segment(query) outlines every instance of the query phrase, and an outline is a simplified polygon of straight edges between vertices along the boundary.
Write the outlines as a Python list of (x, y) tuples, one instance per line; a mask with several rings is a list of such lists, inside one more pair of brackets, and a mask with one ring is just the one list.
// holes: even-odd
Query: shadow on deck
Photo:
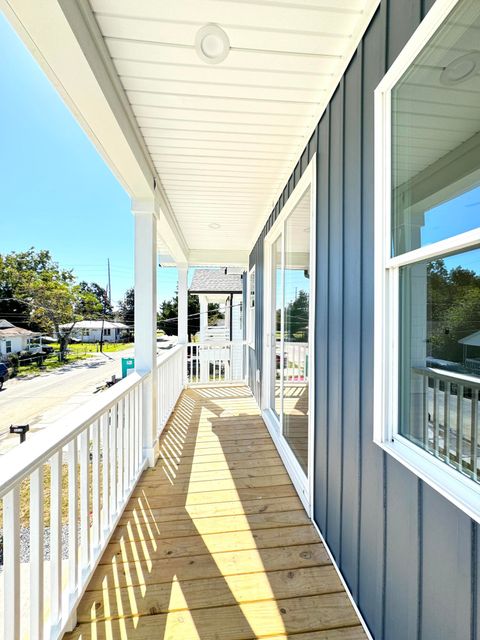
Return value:
[(267, 431), (254, 400), (246, 387), (188, 389), (183, 393), (161, 438), (161, 456), (155, 468), (144, 473), (80, 604), (76, 629), (64, 638), (80, 640), (91, 638), (177, 640), (244, 640), (256, 638), (310, 640), (358, 640), (366, 636), (319, 538), (305, 513)]

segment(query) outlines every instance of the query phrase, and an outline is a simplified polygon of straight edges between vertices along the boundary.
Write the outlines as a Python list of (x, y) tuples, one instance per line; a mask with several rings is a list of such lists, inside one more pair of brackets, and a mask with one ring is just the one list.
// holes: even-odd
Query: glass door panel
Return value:
[(272, 328), (271, 351), (271, 373), (272, 377), (270, 405), (276, 416), (280, 419), (281, 411), (281, 359), (282, 309), (283, 303), (282, 280), (282, 236), (281, 234), (273, 244), (272, 249), (272, 294), (271, 298), (272, 306), (271, 312), (272, 312), (271, 324)]
[(282, 432), (289, 446), (305, 474), (308, 469), (308, 358), (309, 330), (310, 268), (310, 187), (302, 197), (285, 222), (285, 231), (284, 284), (284, 323), (283, 338), (284, 364), (282, 373), (283, 377), (283, 409)]

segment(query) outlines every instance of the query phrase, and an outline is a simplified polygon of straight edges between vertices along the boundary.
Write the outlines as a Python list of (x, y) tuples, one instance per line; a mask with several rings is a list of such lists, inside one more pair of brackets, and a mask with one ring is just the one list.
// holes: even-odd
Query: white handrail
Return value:
[(113, 407), (117, 401), (125, 395), (131, 389), (147, 379), (149, 374), (141, 376), (137, 373), (132, 373), (109, 389), (102, 393), (99, 398), (91, 401), (86, 405), (75, 410), (66, 417), (56, 422), (47, 429), (33, 434), (21, 446), (15, 447), (2, 456), (0, 471), (0, 499), (4, 496), (12, 487), (30, 474), (33, 469), (46, 462), (59, 449), (65, 446), (88, 425), (92, 424), (104, 413)]
[(157, 433), (160, 434), (166, 424), (175, 405), (185, 385), (186, 379), (186, 359), (185, 361), (186, 348), (186, 344), (180, 344), (173, 348), (166, 354), (162, 354), (157, 361), (158, 375), (157, 379), (158, 391)]
[[(134, 372), (101, 395), (48, 428), (31, 436), (26, 442), (10, 451), (1, 458), (0, 473), (0, 499), (3, 503), (3, 569), (0, 573), (0, 584), (3, 588), (4, 614), (0, 626), (0, 636), (6, 640), (17, 640), (21, 635), (33, 638), (58, 638), (75, 624), (76, 608), (146, 464), (142, 436), (143, 399), (151, 394), (152, 374)], [(186, 345), (177, 345), (157, 358), (158, 398), (158, 432), (164, 427), (186, 382)], [(26, 579), (30, 580), (29, 601), (20, 607), (20, 585)], [(50, 537), (50, 560), (45, 559), (46, 535)], [(29, 543), (20, 535), (22, 527), (29, 532)], [(44, 575), (49, 576), (49, 590), (44, 590)], [(51, 505), (47, 511), (48, 495)], [(64, 533), (69, 533), (67, 544)]]
[[(3, 498), (3, 557), (5, 559), (0, 581), (3, 581), (3, 637), (5, 640), (16, 640), (21, 634), (40, 639), (44, 637), (59, 638), (75, 621), (75, 610), (147, 461), (143, 460), (141, 425), (143, 387), (151, 382), (151, 374), (133, 373), (81, 409), (73, 412), (43, 432), (32, 435), (29, 440), (2, 456), (0, 469), (0, 498)], [(20, 613), (20, 583), (27, 578), (30, 582), (29, 606), (23, 605)], [(22, 556), (28, 551), (31, 557), (29, 563), (22, 557), (21, 525), (29, 531), (29, 543)], [(45, 559), (45, 516), (49, 518), (50, 560)], [(30, 491), (29, 513), (22, 512), (24, 522), (21, 522), (21, 506), (28, 504), (28, 481)], [(50, 575), (50, 587), (46, 594), (43, 585), (44, 574)], [(50, 507), (46, 513), (46, 494), (50, 494)], [(64, 544), (64, 529), (68, 532), (68, 545)], [(121, 448), (113, 445), (118, 442), (124, 443)]]

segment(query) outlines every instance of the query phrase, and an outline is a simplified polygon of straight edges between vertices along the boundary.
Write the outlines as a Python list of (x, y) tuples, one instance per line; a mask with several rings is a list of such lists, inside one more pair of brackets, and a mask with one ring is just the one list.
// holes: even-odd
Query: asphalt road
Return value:
[(0, 455), (19, 443), (19, 436), (6, 435), (11, 424), (30, 424), (30, 433), (45, 428), (68, 413), (96, 397), (94, 392), (114, 375), (121, 378), (121, 358), (133, 356), (133, 349), (106, 354), (99, 354), (87, 360), (79, 361), (56, 370), (28, 380), (9, 380), (0, 393)]

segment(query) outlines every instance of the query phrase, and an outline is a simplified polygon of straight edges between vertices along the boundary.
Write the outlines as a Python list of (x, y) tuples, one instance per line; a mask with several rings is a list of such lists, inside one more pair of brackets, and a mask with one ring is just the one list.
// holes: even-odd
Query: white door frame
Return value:
[[(314, 490), (315, 388), (314, 350), (315, 338), (315, 312), (316, 290), (315, 284), (316, 258), (316, 156), (314, 156), (284, 206), (279, 216), (265, 238), (264, 243), (264, 302), (262, 399), (261, 406), (263, 417), (270, 434), (302, 502), (309, 516), (313, 518)], [(309, 415), (308, 426), (308, 473), (306, 477), (283, 434), (282, 416), (283, 412), (283, 383), (281, 390), (281, 404), (280, 421), (269, 406), (272, 389), (271, 360), (271, 341), (273, 337), (271, 312), (272, 306), (272, 245), (280, 233), (284, 234), (285, 222), (309, 187), (310, 191), (310, 279), (308, 364), (309, 376), (308, 411)], [(282, 239), (282, 268), (284, 261), (284, 239)], [(284, 322), (284, 310), (282, 310), (282, 330)], [(283, 354), (283, 330), (282, 333), (282, 349)]]

